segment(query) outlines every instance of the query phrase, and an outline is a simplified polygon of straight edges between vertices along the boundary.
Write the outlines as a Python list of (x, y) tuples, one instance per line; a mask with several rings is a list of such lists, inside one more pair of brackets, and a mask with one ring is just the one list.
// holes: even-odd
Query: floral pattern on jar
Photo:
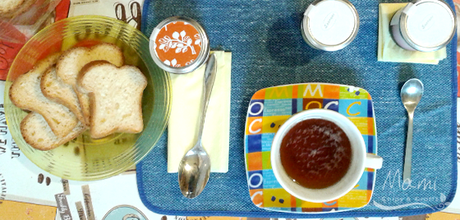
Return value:
[(155, 42), (155, 51), (159, 59), (165, 64), (172, 67), (182, 67), (187, 66), (191, 64), (195, 61), (199, 54), (201, 50), (201, 37), (197, 29), (192, 25), (186, 22), (180, 21), (171, 22), (163, 26), (156, 37)]

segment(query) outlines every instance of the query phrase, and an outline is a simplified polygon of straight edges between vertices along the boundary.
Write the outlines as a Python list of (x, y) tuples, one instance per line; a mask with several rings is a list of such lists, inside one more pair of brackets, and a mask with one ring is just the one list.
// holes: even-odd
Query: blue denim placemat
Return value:
[[(456, 156), (456, 93), (457, 89), (456, 62), (456, 46), (454, 42), (447, 46), (448, 57), (437, 65), (390, 63), (377, 62), (378, 18), (378, 4), (390, 1), (358, 0), (352, 1), (360, 15), (360, 28), (356, 39), (344, 49), (336, 52), (324, 52), (312, 49), (303, 40), (300, 31), (300, 24), (304, 11), (312, 1), (272, 0), (246, 1), (242, 0), (145, 0), (142, 31), (148, 36), (159, 22), (170, 16), (185, 16), (195, 19), (208, 31), (212, 50), (222, 49), (232, 52), (232, 85), (229, 172), (224, 174), (212, 173), (208, 184), (200, 196), (192, 200), (184, 198), (178, 189), (177, 174), (168, 174), (166, 167), (166, 134), (154, 149), (137, 165), (138, 185), (141, 198), (145, 205), (154, 212), (173, 215), (206, 216), (283, 217), (287, 218), (367, 216), (397, 216), (421, 214), (442, 210), (451, 202), (455, 194), (457, 177)], [(326, 214), (295, 214), (265, 211), (253, 205), (249, 196), (245, 172), (243, 143), (246, 112), (251, 96), (262, 88), (279, 85), (306, 82), (323, 82), (353, 85), (366, 89), (373, 97), (377, 124), (378, 154), (384, 158), (384, 167), (378, 171), (373, 197), (368, 206), (355, 211)], [(412, 77), (420, 78), (425, 86), (425, 93), (415, 113), (412, 170), (412, 183), (402, 182), (402, 173), (407, 119), (406, 112), (400, 100), (399, 90), (403, 82)]]

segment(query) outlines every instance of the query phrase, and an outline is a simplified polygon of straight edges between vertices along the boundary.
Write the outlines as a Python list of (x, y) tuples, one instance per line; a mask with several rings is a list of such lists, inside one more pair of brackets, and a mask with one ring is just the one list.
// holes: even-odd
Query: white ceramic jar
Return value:
[(305, 41), (313, 48), (328, 51), (334, 51), (342, 49), (351, 43), (355, 38), (358, 32), (359, 26), (359, 16), (357, 11), (353, 5), (347, 0), (317, 0), (310, 4), (306, 11), (305, 11), (301, 26), (302, 35)]
[(393, 16), (390, 23), (390, 28), (393, 39), (400, 47), (407, 50), (427, 52), (438, 50), (447, 45), (452, 39), (455, 33), (456, 25), (455, 14), (448, 4), (441, 0), (416, 0), (409, 3), (403, 8), (397, 11)]

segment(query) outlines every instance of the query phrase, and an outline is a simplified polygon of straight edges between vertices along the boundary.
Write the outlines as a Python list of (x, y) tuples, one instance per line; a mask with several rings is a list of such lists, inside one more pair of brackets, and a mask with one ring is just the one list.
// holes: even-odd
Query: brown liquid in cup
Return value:
[(338, 182), (346, 173), (350, 167), (352, 152), (350, 142), (344, 131), (334, 123), (323, 119), (309, 119), (300, 122), (288, 131), (281, 143), (280, 152), (281, 162), (287, 174), (297, 183), (307, 188), (319, 189), (331, 186)]

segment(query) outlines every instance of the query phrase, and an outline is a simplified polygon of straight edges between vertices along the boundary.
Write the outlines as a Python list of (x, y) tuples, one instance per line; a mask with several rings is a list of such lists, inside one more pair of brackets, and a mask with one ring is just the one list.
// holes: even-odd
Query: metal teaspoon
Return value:
[(202, 112), (197, 135), (197, 141), (192, 149), (189, 150), (184, 156), (180, 162), (178, 170), (178, 180), (181, 192), (186, 197), (192, 199), (199, 195), (205, 187), (209, 179), (211, 165), (209, 156), (202, 145), (202, 136), (204, 125), (206, 118), (206, 114), (209, 101), (215, 79), (217, 67), (217, 63), (214, 54), (212, 54), (207, 62), (204, 77), (202, 108)]
[(413, 121), (414, 113), (415, 109), (421, 98), (423, 94), (424, 89), (423, 84), (420, 80), (414, 78), (409, 80), (405, 82), (401, 89), (401, 94), (400, 92), (402, 102), (408, 113), (408, 128), (407, 133), (405, 155), (403, 173), (403, 180), (410, 179), (411, 177), (411, 170), (412, 148), (413, 126)]

